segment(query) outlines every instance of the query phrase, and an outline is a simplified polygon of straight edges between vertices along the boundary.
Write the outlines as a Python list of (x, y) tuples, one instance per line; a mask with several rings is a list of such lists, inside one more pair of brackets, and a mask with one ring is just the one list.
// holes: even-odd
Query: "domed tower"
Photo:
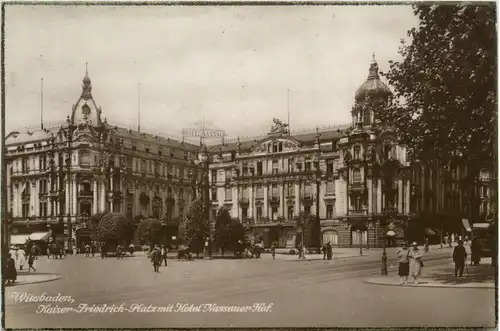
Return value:
[(92, 93), (92, 83), (86, 67), (85, 75), (82, 81), (82, 89), (81, 96), (73, 107), (70, 121), (74, 125), (84, 124), (88, 124), (92, 126), (102, 126), (101, 117), (101, 108), (97, 106), (93, 98)]
[(374, 56), (373, 54), (373, 59), (370, 65), (368, 77), (366, 81), (358, 88), (355, 94), (355, 103), (352, 110), (353, 126), (361, 126), (372, 125), (374, 121), (374, 115), (371, 110), (366, 107), (367, 103), (375, 100), (380, 101), (386, 101), (392, 94), (389, 88), (380, 79), (379, 72), (379, 68)]

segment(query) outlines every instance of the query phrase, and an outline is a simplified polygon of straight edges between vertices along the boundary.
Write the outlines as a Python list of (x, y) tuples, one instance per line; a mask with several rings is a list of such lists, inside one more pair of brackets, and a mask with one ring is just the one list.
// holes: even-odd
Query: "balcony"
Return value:
[(83, 191), (79, 191), (78, 194), (79, 197), (93, 197), (93, 191), (87, 190), (81, 190)]
[(240, 198), (240, 202), (239, 200), (240, 205), (245, 206), (249, 205), (249, 198), (247, 197), (244, 197)]
[(280, 197), (278, 196), (273, 196), (269, 197), (270, 204), (274, 206), (279, 205), (280, 203)]
[(349, 186), (349, 191), (364, 191), (365, 189), (365, 184), (362, 182), (358, 182), (354, 183), (351, 183)]
[(314, 200), (312, 195), (306, 195), (302, 197), (302, 202), (305, 206), (309, 206), (313, 204), (313, 200)]
[(352, 209), (350, 210), (349, 211), (349, 216), (356, 217), (360, 217), (367, 216), (367, 209)]

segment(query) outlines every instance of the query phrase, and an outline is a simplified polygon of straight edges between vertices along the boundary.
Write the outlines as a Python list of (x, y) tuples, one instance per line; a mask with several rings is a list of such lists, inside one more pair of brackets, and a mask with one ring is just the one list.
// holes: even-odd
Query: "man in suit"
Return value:
[(463, 240), (458, 240), (458, 245), (454, 248), (453, 253), (453, 260), (455, 264), (455, 277), (462, 277), (465, 265), (465, 262), (467, 258), (467, 253), (462, 241)]

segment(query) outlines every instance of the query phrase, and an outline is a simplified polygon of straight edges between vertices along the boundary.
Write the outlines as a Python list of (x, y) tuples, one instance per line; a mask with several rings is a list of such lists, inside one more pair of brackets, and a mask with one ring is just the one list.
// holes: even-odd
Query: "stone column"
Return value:
[(295, 183), (295, 199), (294, 210), (294, 214), (298, 215), (300, 212), (300, 194), (301, 188), (300, 181), (299, 183)]
[(269, 217), (269, 213), (268, 196), (268, 185), (267, 183), (263, 185), (264, 195), (264, 213), (263, 217)]
[(253, 191), (253, 184), (249, 185), (249, 205), (248, 216), (249, 218), (253, 218), (254, 217), (254, 213), (255, 199)]
[(93, 201), (92, 206), (93, 214), (97, 214), (98, 212), (98, 200), (97, 183), (97, 179), (94, 179), (93, 182)]
[(239, 219), (241, 219), (240, 215), (239, 200), (238, 202), (239, 197), (238, 192), (238, 187), (236, 186), (234, 186), (231, 188), (232, 192), (232, 203), (231, 214), (236, 216), (232, 216), (232, 217), (236, 217)]
[(73, 181), (72, 185), (73, 191), (73, 197), (72, 195), (73, 201), (73, 211), (72, 209), (73, 215), (78, 215), (77, 196), (77, 176), (75, 175), (73, 175)]
[(369, 178), (367, 180), (368, 199), (368, 214), (372, 214), (376, 211), (373, 208), (373, 185), (372, 180), (373, 179)]
[(403, 212), (403, 183), (402, 179), (398, 179), (398, 202), (397, 209), (399, 214), (402, 214)]
[(411, 195), (410, 189), (411, 187), (410, 180), (408, 180), (406, 181), (405, 194), (405, 204), (404, 213), (406, 214), (410, 214), (411, 210), (410, 211), (411, 198), (410, 193)]
[(286, 184), (282, 183), (278, 185), (279, 189), (279, 197), (280, 199), (278, 216), (286, 217), (285, 216), (285, 212), (284, 193), (284, 189), (285, 185)]
[(382, 190), (381, 179), (378, 179), (377, 188), (377, 212), (380, 214), (382, 211)]
[(33, 199), (34, 209), (34, 216), (38, 216), (37, 217), (41, 216), (41, 213), (39, 201), (39, 195), (41, 187), (40, 186), (40, 180), (38, 179), (34, 181), (34, 185), (35, 184), (33, 189), (34, 193)]
[(101, 184), (100, 197), (100, 212), (106, 212), (106, 195), (105, 182), (105, 178), (102, 178)]
[(68, 215), (70, 207), (70, 202), (71, 204), (70, 197), (70, 180), (68, 175), (66, 175), (65, 178), (65, 214), (64, 216)]

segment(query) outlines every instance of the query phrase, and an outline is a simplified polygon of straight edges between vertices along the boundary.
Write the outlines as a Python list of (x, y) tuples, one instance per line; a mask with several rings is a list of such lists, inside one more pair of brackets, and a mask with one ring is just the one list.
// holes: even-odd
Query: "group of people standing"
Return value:
[(12, 246), (3, 262), (3, 279), (5, 284), (10, 284), (14, 283), (17, 279), (17, 272), (18, 268), (21, 272), (24, 268), (27, 261), (28, 265), (28, 273), (32, 270), (36, 272), (34, 265), (34, 261), (36, 258), (36, 247), (34, 244), (29, 250), (28, 248), (29, 253), (26, 259), (26, 253), (22, 245), (18, 246)]
[(399, 261), (398, 275), (400, 276), (400, 285), (406, 284), (410, 275), (413, 277), (414, 284), (418, 284), (418, 280), (421, 275), (421, 270), (423, 266), (423, 262), (422, 260), (423, 254), (418, 247), (418, 243), (413, 242), (410, 249), (404, 242), (402, 246), (397, 252), (397, 254)]
[(151, 250), (150, 254), (150, 258), (154, 268), (154, 272), (155, 272), (159, 273), (159, 268), (162, 264), (163, 261), (165, 266), (167, 266), (167, 258), (168, 250), (166, 246), (162, 244), (161, 248), (157, 245), (156, 244), (152, 250)]
[(330, 260), (332, 259), (333, 251), (332, 247), (331, 242), (328, 242), (328, 243), (322, 246), (323, 260)]

